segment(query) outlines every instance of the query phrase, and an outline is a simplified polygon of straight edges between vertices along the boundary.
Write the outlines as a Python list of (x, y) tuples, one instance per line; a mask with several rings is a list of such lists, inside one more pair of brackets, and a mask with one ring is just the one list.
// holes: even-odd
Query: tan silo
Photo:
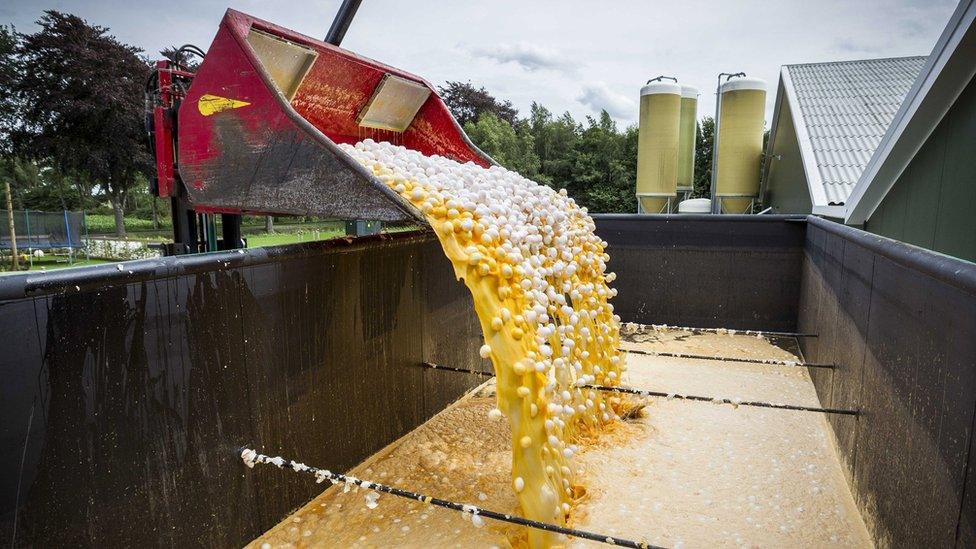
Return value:
[(681, 88), (678, 84), (663, 82), (650, 82), (641, 89), (636, 188), (636, 193), (643, 214), (668, 213), (669, 204), (676, 205), (676, 196), (681, 92)]
[(754, 198), (758, 196), (765, 110), (766, 84), (763, 80), (754, 78), (732, 79), (721, 86), (718, 121), (717, 150), (715, 157), (715, 196), (721, 201), (721, 213), (750, 213)]

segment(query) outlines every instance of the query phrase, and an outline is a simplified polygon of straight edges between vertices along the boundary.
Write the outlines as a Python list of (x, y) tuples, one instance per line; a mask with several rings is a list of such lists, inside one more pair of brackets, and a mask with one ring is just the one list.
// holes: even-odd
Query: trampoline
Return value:
[[(32, 210), (14, 210), (13, 215), (17, 252), (26, 253), (31, 261), (35, 250), (67, 250), (69, 261), (73, 261), (75, 250), (84, 249), (88, 236), (85, 212), (73, 212), (65, 210), (58, 212), (47, 212)], [(6, 210), (0, 210), (0, 217), (3, 221), (0, 225), (0, 250), (9, 250), (13, 248), (13, 243), (8, 222), (8, 214)]]

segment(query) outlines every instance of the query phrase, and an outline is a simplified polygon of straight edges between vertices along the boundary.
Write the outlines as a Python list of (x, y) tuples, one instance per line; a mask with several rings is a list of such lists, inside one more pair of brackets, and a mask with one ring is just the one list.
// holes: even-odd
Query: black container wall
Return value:
[[(316, 494), (322, 487), (280, 470), (244, 469), (236, 455), (240, 444), (294, 456), (336, 470), (347, 468), (428, 418), (482, 379), (415, 368), (421, 360), (488, 370), (476, 353), (482, 341), (470, 299), (431, 235), (413, 234), (156, 260), (0, 279), (0, 460), (0, 539), (35, 545), (238, 545), (246, 542)], [(808, 361), (837, 363), (837, 370), (811, 370), (823, 406), (861, 409), (860, 417), (829, 417), (857, 501), (879, 543), (899, 547), (976, 547), (976, 266), (814, 218), (698, 216), (596, 216), (597, 232), (610, 243), (610, 269), (618, 273), (616, 309), (624, 321), (814, 332), (820, 337), (800, 340)]]
[(421, 423), (482, 380), (476, 377), (427, 371), (417, 366), (421, 361), (441, 361), (468, 368), (489, 369), (478, 357), (481, 336), (468, 291), (457, 281), (434, 236), (417, 233), (255, 250), (136, 262), (44, 274), (0, 278), (0, 411), (0, 520), (0, 538), (17, 546), (169, 546), (193, 541), (205, 546), (241, 546), (323, 489), (306, 478), (277, 470), (244, 468), (237, 454), (243, 445), (292, 456), (338, 471), (348, 468)]
[(602, 215), (594, 215), (597, 234), (609, 243), (608, 252), (611, 257), (609, 268), (619, 276), (614, 284), (619, 293), (614, 311), (626, 322), (702, 327), (788, 331), (796, 327), (805, 227), (804, 218), (784, 216), (688, 215)]
[(976, 409), (976, 265), (811, 217), (808, 224), (798, 329), (818, 333), (820, 337), (801, 341), (808, 361), (837, 363), (837, 369), (811, 372), (823, 406), (861, 409), (859, 418), (833, 415), (829, 417), (855, 498), (876, 541), (883, 547), (976, 547), (976, 439), (972, 436)]

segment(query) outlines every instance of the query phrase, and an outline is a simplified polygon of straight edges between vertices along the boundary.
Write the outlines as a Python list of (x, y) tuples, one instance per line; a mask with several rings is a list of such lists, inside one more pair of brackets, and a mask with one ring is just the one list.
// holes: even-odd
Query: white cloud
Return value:
[(590, 108), (593, 112), (598, 113), (602, 110), (606, 110), (613, 118), (624, 121), (630, 121), (635, 119), (636, 105), (634, 101), (628, 97), (612, 90), (602, 81), (589, 83), (584, 85), (582, 91), (577, 100), (584, 105)]
[(502, 43), (491, 46), (474, 47), (469, 50), (475, 56), (493, 60), (499, 63), (513, 63), (528, 71), (546, 70), (565, 71), (570, 71), (574, 68), (570, 60), (561, 55), (557, 50), (526, 42), (519, 42), (515, 43)]
[[(781, 64), (929, 54), (958, 0), (875, 0), (855, 2), (848, 0), (686, 0), (666, 3), (641, 0), (620, 0), (607, 9), (585, 0), (427, 0), (413, 3), (390, 0), (371, 0), (362, 4), (342, 46), (355, 52), (424, 77), (436, 85), (449, 81), (470, 81), (502, 99), (511, 100), (524, 116), (534, 100), (558, 114), (567, 111), (578, 119), (602, 107), (633, 122), (641, 84), (657, 74), (673, 75), (701, 90), (699, 116), (712, 115), (716, 74), (741, 71), (768, 81), (767, 122), (771, 117)], [(143, 48), (152, 56), (163, 47), (192, 42), (207, 50), (229, 1), (225, 0), (169, 0), (164, 14), (150, 0), (46, 0), (45, 6), (81, 15), (93, 23), (110, 27), (121, 40)], [(324, 36), (340, 0), (233, 0), (234, 8), (311, 36)], [(37, 0), (2, 0), (0, 12), (22, 32), (35, 31), (33, 21), (42, 14)], [(620, 94), (633, 103), (629, 112)], [(602, 81), (605, 87), (583, 86)]]

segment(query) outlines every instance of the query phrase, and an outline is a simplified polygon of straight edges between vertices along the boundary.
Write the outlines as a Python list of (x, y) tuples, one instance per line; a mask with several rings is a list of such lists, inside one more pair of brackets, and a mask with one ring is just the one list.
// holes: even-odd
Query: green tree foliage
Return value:
[(479, 148), (494, 159), (500, 164), (530, 179), (538, 179), (540, 162), (534, 148), (533, 138), (528, 125), (525, 121), (518, 121), (514, 127), (491, 112), (483, 112), (475, 122), (468, 122), (464, 127), (466, 133)]
[(469, 82), (464, 83), (449, 81), (443, 86), (439, 86), (439, 94), (458, 122), (463, 128), (470, 122), (476, 122), (482, 114), (487, 112), (515, 127), (518, 113), (510, 101), (500, 101), (493, 97), (484, 87), (476, 88)]
[(10, 181), (14, 208), (44, 211), (75, 210), (92, 210), (98, 208), (99, 197), (93, 192), (94, 185), (82, 175), (64, 173), (52, 166), (19, 156), (0, 156), (0, 181)]
[(140, 50), (120, 43), (103, 27), (90, 25), (79, 17), (51, 10), (46, 12), (37, 23), (41, 29), (34, 34), (22, 35), (16, 51), (21, 68), (20, 76), (12, 87), (21, 106), (18, 110), (19, 127), (13, 132), (15, 148), (33, 160), (49, 160), (63, 173), (72, 173), (97, 182), (111, 201), (116, 217), (116, 233), (124, 236), (123, 211), (128, 193), (150, 169), (150, 157), (144, 145), (143, 126), (143, 87), (149, 72), (146, 64), (138, 55)]
[(711, 198), (712, 159), (712, 154), (714, 139), (714, 121), (712, 117), (705, 117), (697, 124), (696, 141), (696, 146), (693, 198)]
[[(24, 195), (28, 192), (41, 187), (43, 183), (40, 171), (35, 163), (13, 156), (2, 156), (0, 160), (0, 186), (5, 182), (9, 182), (11, 186), (12, 200), (14, 209), (24, 209), (26, 201)], [(0, 210), (4, 207), (0, 201)]]
[[(579, 124), (568, 112), (557, 118), (543, 106), (533, 102), (528, 118), (518, 118), (510, 103), (497, 100), (481, 88), (476, 90), (471, 84), (450, 83), (441, 89), (441, 93), (453, 93), (445, 101), (458, 120), (465, 120), (464, 129), (474, 144), (502, 165), (540, 183), (557, 188), (565, 188), (578, 203), (594, 212), (634, 212), (636, 207), (634, 192), (637, 157), (637, 128), (632, 126), (621, 132), (610, 115), (603, 110), (598, 117), (588, 117), (585, 124)], [(457, 101), (457, 90), (463, 88), (465, 97), (477, 92), (478, 104), (488, 107), (476, 108), (471, 101)], [(501, 105), (506, 115), (511, 114), (511, 119), (498, 115), (496, 108)], [(477, 111), (477, 119), (469, 119)]]
[(632, 212), (635, 207), (634, 189), (636, 169), (637, 127), (631, 127), (621, 133), (612, 118), (604, 110), (599, 117), (588, 117), (585, 125), (578, 124), (568, 112), (555, 120), (547, 109), (534, 103), (530, 119), (518, 119), (514, 127), (490, 112), (483, 113), (476, 122), (470, 122), (463, 128), (475, 144), (500, 164), (538, 182), (557, 188), (565, 188), (577, 202), (595, 212)]
[(615, 123), (606, 111), (602, 111), (598, 118), (588, 117), (586, 126), (582, 131), (574, 149), (574, 159), (572, 171), (572, 178), (566, 185), (567, 191), (582, 205), (594, 212), (632, 212), (635, 207), (635, 182), (636, 172), (627, 168), (632, 164), (636, 167), (636, 146), (633, 151), (634, 155), (633, 163), (626, 158), (628, 151), (626, 133), (619, 133)]
[(540, 177), (539, 182), (551, 185), (557, 182), (570, 180), (572, 174), (573, 158), (573, 152), (583, 128), (567, 113), (555, 120), (550, 110), (534, 102), (531, 107), (531, 112), (528, 122), (528, 128), (534, 139), (535, 152), (540, 162)]
[(12, 89), (19, 77), (20, 71), (16, 50), (18, 42), (14, 27), (0, 25), (0, 154), (7, 155), (11, 153), (11, 146), (10, 136), (16, 116), (17, 105), (15, 96)]

